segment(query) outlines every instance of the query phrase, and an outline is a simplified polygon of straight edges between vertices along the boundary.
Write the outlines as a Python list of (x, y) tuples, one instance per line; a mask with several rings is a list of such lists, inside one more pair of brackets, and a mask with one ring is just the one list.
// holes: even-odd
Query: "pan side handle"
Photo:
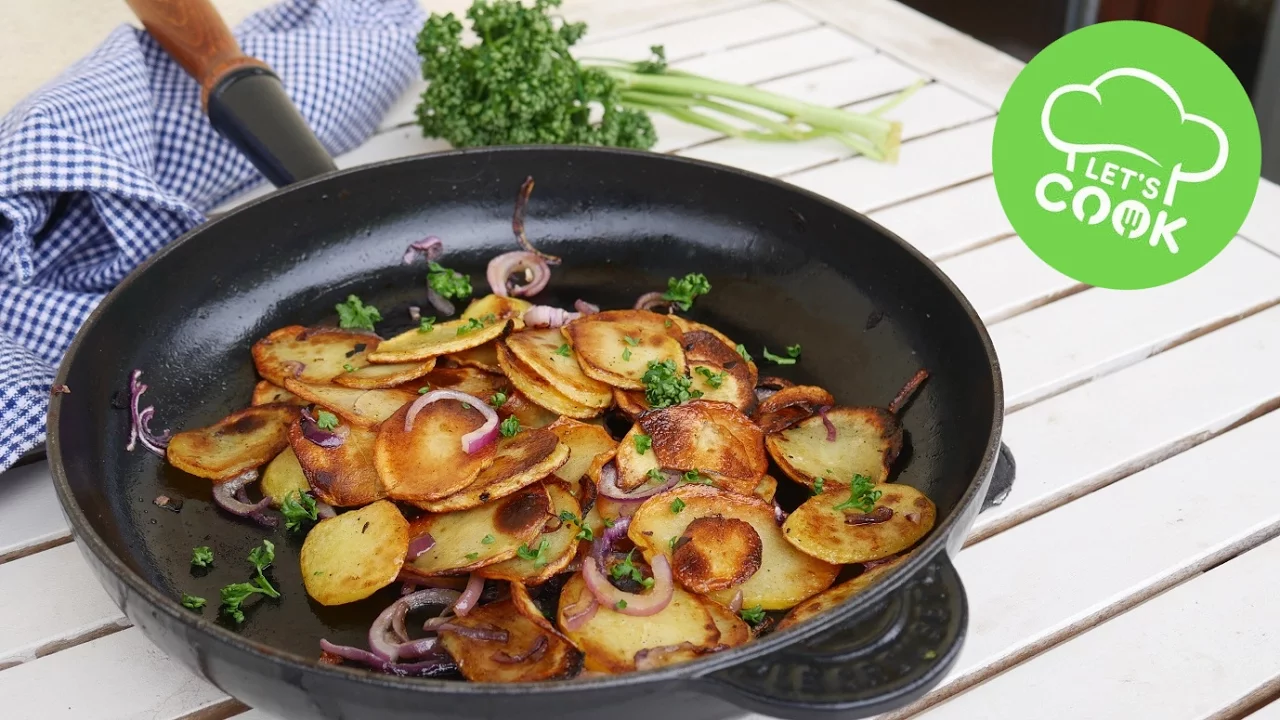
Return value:
[(278, 76), (262, 61), (245, 55), (210, 0), (127, 0), (128, 4), (148, 31), (166, 52), (200, 84), (202, 103), (213, 126), (237, 148), (273, 185), (280, 186), (335, 170), (334, 162), (290, 99)]

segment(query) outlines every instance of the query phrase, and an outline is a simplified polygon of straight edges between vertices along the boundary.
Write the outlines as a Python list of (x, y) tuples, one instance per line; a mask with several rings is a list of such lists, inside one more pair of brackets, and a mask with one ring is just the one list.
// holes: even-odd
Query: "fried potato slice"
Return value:
[(436, 359), (430, 358), (424, 361), (376, 365), (368, 365), (339, 375), (333, 378), (333, 383), (346, 387), (362, 389), (381, 389), (392, 388), (417, 379), (427, 374), (435, 367)]
[(721, 636), (715, 621), (699, 599), (678, 587), (674, 588), (672, 600), (662, 611), (650, 616), (639, 618), (621, 613), (610, 607), (599, 607), (593, 616), (575, 630), (567, 630), (565, 618), (589, 604), (591, 596), (580, 573), (571, 577), (562, 590), (557, 613), (557, 624), (568, 638), (586, 653), (585, 666), (588, 670), (611, 673), (622, 673), (636, 670), (636, 654), (643, 650), (673, 647), (688, 642), (689, 653), (674, 653), (665, 661), (669, 664), (694, 659), (699, 651), (708, 652), (716, 648)]
[(454, 366), (478, 369), (490, 373), (502, 373), (497, 363), (496, 344), (501, 341), (495, 340), (479, 346), (445, 356), (441, 359)]
[(534, 306), (531, 302), (515, 297), (505, 297), (494, 294), (490, 294), (480, 298), (474, 299), (460, 315), (460, 319), (467, 320), (473, 318), (484, 319), (491, 314), (497, 321), (514, 320), (518, 322), (517, 330), (523, 327), (523, 315)]
[(863, 475), (878, 485), (888, 478), (890, 466), (902, 448), (902, 430), (895, 417), (882, 408), (866, 407), (838, 407), (827, 412), (827, 417), (836, 429), (836, 439), (828, 442), (828, 432), (821, 416), (812, 416), (781, 432), (767, 436), (766, 443), (770, 455), (782, 470), (795, 481), (811, 487), (815, 477), (824, 477), (825, 487), (848, 486), (856, 475)]
[(780, 432), (811, 416), (821, 407), (829, 407), (835, 405), (834, 397), (825, 389), (815, 386), (796, 386), (792, 385), (779, 389), (760, 402), (752, 414), (752, 420), (766, 434)]
[(451, 619), (449, 624), (469, 628), (498, 629), (508, 633), (506, 643), (476, 639), (445, 629), (440, 632), (440, 643), (457, 662), (460, 673), (469, 681), (504, 683), (541, 681), (574, 677), (581, 669), (583, 656), (577, 649), (558, 634), (549, 632), (520, 613), (510, 599), (473, 608), (466, 616)]
[[(633, 516), (627, 535), (648, 559), (659, 553), (672, 557), (671, 542), (678, 541), (693, 520), (706, 517), (734, 518), (750, 524), (761, 540), (761, 567), (742, 584), (711, 593), (710, 597), (727, 606), (738, 589), (743, 591), (743, 607), (762, 606), (765, 610), (787, 609), (828, 588), (834, 581), (840, 568), (812, 557), (798, 550), (789, 543), (776, 523), (772, 506), (752, 496), (738, 494), (703, 485), (682, 485), (647, 499)], [(673, 512), (672, 505), (679, 498), (685, 505), (679, 513)]]
[(553, 481), (545, 483), (551, 502), (552, 523), (556, 530), (544, 531), (525, 547), (537, 557), (530, 559), (519, 555), (513, 558), (482, 568), (476, 572), (486, 578), (511, 581), (515, 584), (535, 586), (545, 582), (568, 566), (575, 556), (580, 542), (575, 538), (580, 529), (577, 523), (560, 519), (561, 513), (568, 512), (576, 518), (581, 516), (581, 507), (565, 482)]
[(652, 438), (646, 435), (640, 424), (635, 424), (618, 443), (615, 460), (618, 471), (618, 485), (621, 490), (629, 491), (639, 487), (650, 480), (649, 472), (662, 469), (655, 451), (650, 447), (641, 452), (636, 439), (650, 438), (648, 443), (652, 444)]
[(762, 476), (755, 489), (752, 493), (766, 502), (772, 503), (776, 493), (778, 481), (769, 475)]
[(305, 493), (312, 490), (297, 457), (291, 447), (287, 447), (270, 462), (263, 473), (260, 483), (260, 488), (264, 496), (270, 497), (274, 506), (279, 507), (286, 497), (295, 492)]
[(561, 479), (571, 483), (577, 483), (586, 474), (593, 460), (599, 455), (615, 449), (618, 445), (604, 428), (597, 425), (583, 423), (563, 416), (546, 428), (555, 433), (570, 450), (570, 455), (566, 463), (556, 470), (554, 474)]
[(846, 600), (861, 592), (869, 587), (899, 564), (907, 556), (901, 556), (864, 570), (861, 574), (829, 589), (792, 608), (776, 627), (777, 632), (786, 629), (820, 614), (841, 604)]
[(300, 407), (284, 404), (268, 404), (249, 407), (231, 414), (211, 426), (177, 433), (170, 439), (166, 452), (168, 462), (179, 469), (196, 476), (218, 481), (228, 480), (266, 464), (288, 446), (288, 427), (299, 415)]
[(308, 594), (319, 603), (328, 606), (351, 603), (368, 597), (397, 578), (408, 550), (408, 523), (393, 503), (383, 500), (321, 521), (308, 533), (302, 547), (300, 559), (302, 578)]
[(374, 455), (377, 432), (354, 425), (341, 425), (334, 430), (343, 438), (343, 444), (332, 448), (322, 447), (305, 438), (299, 422), (294, 422), (289, 429), (290, 446), (317, 499), (336, 507), (355, 507), (365, 505), (386, 497), (387, 493), (375, 466)]
[(642, 310), (618, 310), (598, 313), (578, 318), (562, 328), (562, 333), (577, 356), (580, 367), (585, 375), (608, 385), (625, 389), (644, 389), (642, 378), (651, 362), (673, 361), (678, 374), (685, 374), (684, 354), (680, 345), (681, 331), (665, 316)]
[(504, 390), (507, 399), (498, 409), (498, 414), (504, 419), (515, 416), (519, 421), (522, 428), (542, 428), (547, 427), (559, 420), (559, 415), (534, 403), (517, 390), (509, 387)]
[(550, 516), (551, 500), (544, 485), (535, 483), (501, 499), (464, 511), (441, 514), (428, 514), (413, 522), (409, 537), (416, 537), (429, 532), (436, 541), (431, 548), (406, 565), (406, 571), (425, 577), (465, 573), (515, 557), (520, 547), (526, 545), (539, 535)]
[(278, 403), (301, 405), (308, 404), (304, 400), (285, 389), (264, 380), (258, 382), (255, 386), (251, 401), (253, 406)]
[(745, 361), (732, 346), (728, 345), (715, 334), (704, 330), (695, 330), (684, 334), (682, 341), (686, 361), (692, 381), (691, 388), (703, 393), (702, 400), (729, 402), (740, 410), (749, 413), (756, 404), (755, 390), (757, 375), (754, 364)]
[(527, 330), (510, 335), (503, 341), (508, 350), (523, 362), (530, 371), (573, 402), (586, 407), (603, 409), (609, 407), (613, 401), (611, 387), (584, 374), (578, 360), (558, 328)]
[(417, 394), (398, 389), (365, 390), (328, 385), (309, 385), (293, 380), (287, 380), (284, 387), (310, 403), (320, 405), (338, 415), (343, 421), (373, 430), (404, 406), (416, 399)]
[(912, 546), (933, 528), (936, 517), (936, 506), (922, 493), (909, 485), (884, 483), (875, 487), (881, 494), (871, 513), (863, 513), (857, 509), (836, 509), (844, 500), (840, 488), (832, 489), (807, 500), (786, 518), (782, 530), (787, 540), (798, 549), (816, 558), (834, 563), (857, 563), (873, 561), (895, 554)]
[(644, 390), (625, 390), (618, 388), (613, 389), (615, 407), (634, 420), (644, 413), (651, 409), (649, 405)]
[(673, 574), (682, 585), (694, 592), (704, 594), (741, 584), (758, 571), (761, 565), (762, 545), (759, 535), (749, 523), (735, 518), (708, 516), (698, 518), (689, 523), (676, 543), (672, 559)]
[(502, 374), (494, 374), (471, 368), (444, 368), (438, 367), (418, 381), (406, 384), (405, 388), (412, 388), (416, 396), (417, 390), (423, 387), (452, 390), (472, 395), (478, 399), (487, 400), (496, 392), (506, 389), (511, 384)]
[(542, 611), (531, 596), (527, 586), (519, 582), (510, 582), (510, 598), (516, 611), (547, 632), (558, 636), (568, 641), (564, 635)]
[(504, 345), (498, 345), (497, 350), (499, 365), (512, 385), (531, 401), (555, 413), (577, 419), (587, 419), (598, 416), (603, 412), (603, 408), (592, 408), (577, 403), (557, 390), (534, 372), (529, 366), (517, 357)]
[[(731, 404), (698, 399), (647, 413), (637, 422), (643, 432), (651, 437), (653, 451), (661, 468), (685, 471), (695, 470), (710, 477), (726, 488), (738, 492), (751, 493), (766, 470), (768, 461), (764, 448), (763, 433)], [(619, 450), (620, 456), (626, 447), (624, 442)]]
[(460, 438), (484, 424), (484, 416), (477, 410), (453, 399), (442, 399), (422, 407), (409, 431), (405, 429), (408, 406), (402, 408), (382, 425), (375, 442), (374, 463), (390, 498), (411, 503), (421, 503), (445, 498), (472, 484), (483, 470), (495, 461), (496, 444), (491, 444), (472, 453), (464, 452)]
[[(672, 314), (669, 317), (683, 333), (698, 332), (706, 332), (716, 337), (725, 346), (736, 352), (737, 343), (716, 328), (708, 325), (687, 319), (677, 315)], [(752, 373), (754, 377), (758, 372), (753, 361), (748, 361), (752, 368)]]
[(378, 350), (367, 355), (370, 363), (399, 363), (424, 360), (455, 353), (479, 346), (496, 339), (511, 331), (516, 321), (472, 318), (467, 320), (460, 319), (436, 324), (430, 332), (422, 332), (419, 328), (412, 329), (384, 341), (379, 345)]
[(277, 386), (284, 386), (287, 378), (310, 384), (324, 384), (343, 373), (347, 364), (358, 369), (368, 364), (367, 355), (378, 347), (381, 338), (370, 332), (331, 328), (309, 328), (293, 325), (276, 330), (253, 345), (251, 352), (258, 374)]
[(710, 614), (720, 633), (719, 646), (727, 649), (743, 644), (752, 638), (751, 627), (737, 614), (715, 601), (705, 597), (699, 597), (705, 608)]
[(431, 512), (439, 513), (466, 510), (505, 496), (546, 477), (566, 461), (569, 455), (569, 447), (561, 445), (556, 434), (544, 429), (526, 429), (509, 438), (499, 437), (492, 462), (480, 472), (474, 481), (461, 490), (441, 499), (414, 501), (415, 505)]

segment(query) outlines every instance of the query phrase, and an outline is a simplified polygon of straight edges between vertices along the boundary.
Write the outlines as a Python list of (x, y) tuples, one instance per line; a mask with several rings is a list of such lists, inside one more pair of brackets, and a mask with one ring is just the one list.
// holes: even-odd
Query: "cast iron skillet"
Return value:
[[(916, 699), (941, 679), (958, 655), (967, 621), (964, 591), (948, 557), (962, 542), (997, 470), (1003, 402), (995, 351), (975, 312), (937, 268), (891, 233), (843, 207), (780, 182), (723, 167), (644, 153), (582, 148), (503, 148), (442, 153), (336, 172), (268, 69), (242, 60), (211, 9), (201, 3), (132, 0), (145, 23), (205, 83), (211, 119), (283, 189), (184, 235), (138, 268), (95, 310), (70, 347), (56, 379), (74, 392), (52, 398), (49, 417), (49, 453), (57, 490), (80, 546), (114, 601), (161, 648), (238, 699), (286, 718), (480, 718), (525, 717), (678, 719), (726, 716), (745, 709), (785, 718), (854, 717), (880, 713)], [(565, 258), (540, 301), (564, 306), (581, 297), (608, 307), (624, 307), (671, 276), (701, 270), (715, 287), (689, 314), (753, 348), (802, 343), (803, 361), (778, 373), (825, 386), (844, 404), (883, 404), (921, 366), (932, 376), (902, 416), (909, 441), (894, 478), (924, 490), (938, 506), (939, 524), (898, 571), (842, 606), (796, 628), (684, 665), (622, 676), (520, 685), (485, 685), (445, 680), (405, 679), (317, 663), (319, 637), (362, 645), (370, 619), (396, 595), (392, 588), (353, 606), (326, 609), (310, 601), (302, 587), (297, 558), (301, 540), (277, 529), (274, 578), (284, 597), (255, 604), (239, 628), (216, 617), (218, 587), (250, 578), (246, 555), (267, 533), (215, 509), (207, 481), (184, 475), (146, 452), (125, 453), (129, 422), (123, 392), (132, 368), (142, 368), (161, 428), (203, 426), (246, 404), (255, 378), (248, 350), (254, 340), (281, 325), (333, 322), (333, 305), (353, 292), (384, 310), (384, 336), (423, 298), (422, 271), (399, 263), (407, 243), (432, 233), (446, 239), (446, 262), (480, 280), (489, 257), (514, 247), (509, 221), (516, 189), (529, 174), (538, 180), (526, 223), (537, 246)], [(211, 545), (218, 560), (210, 571), (193, 572), (188, 561), (195, 545)], [(200, 27), (216, 53), (183, 44), (180, 28)], [(178, 605), (183, 592), (210, 598), (202, 614)], [(152, 504), (160, 493), (185, 501), (177, 514)], [(1007, 492), (1013, 465), (1006, 456), (994, 485)]]

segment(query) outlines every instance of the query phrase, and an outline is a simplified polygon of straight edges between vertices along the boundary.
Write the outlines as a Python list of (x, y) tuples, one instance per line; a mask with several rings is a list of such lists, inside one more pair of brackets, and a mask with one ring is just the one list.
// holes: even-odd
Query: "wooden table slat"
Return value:
[(933, 193), (921, 198), (870, 213), (870, 218), (896, 233), (931, 258), (938, 260), (954, 256), (981, 246), (995, 239), (1012, 235), (1013, 230), (999, 202), (993, 178), (988, 176)]
[(0, 563), (64, 542), (69, 538), (69, 529), (54, 490), (47, 464), (43, 462), (12, 469), (0, 477)]
[(732, 83), (753, 84), (787, 76), (816, 67), (875, 55), (875, 49), (836, 29), (823, 26), (688, 59), (672, 64), (678, 69)]

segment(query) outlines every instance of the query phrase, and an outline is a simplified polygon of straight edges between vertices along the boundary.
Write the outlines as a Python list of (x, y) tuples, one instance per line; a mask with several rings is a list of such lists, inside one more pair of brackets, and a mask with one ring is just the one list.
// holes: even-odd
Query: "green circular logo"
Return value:
[(1249, 97), (1227, 65), (1205, 46), (1183, 33), (1152, 23), (1124, 21), (1090, 25), (1059, 39), (1036, 56), (1017, 77), (1001, 107), (993, 137), (993, 171), (1000, 201), (1015, 230), (1035, 254), (1059, 271), (1086, 284), (1115, 289), (1149, 288), (1178, 280), (1205, 265), (1222, 250), (1242, 226), (1259, 185), (1261, 155), (1258, 125)]

